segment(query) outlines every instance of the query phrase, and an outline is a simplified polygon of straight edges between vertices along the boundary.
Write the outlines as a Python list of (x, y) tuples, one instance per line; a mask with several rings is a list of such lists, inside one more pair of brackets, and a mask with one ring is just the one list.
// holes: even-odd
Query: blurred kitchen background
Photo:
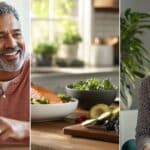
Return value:
[[(56, 91), (64, 91), (64, 86), (60, 87), (56, 86), (54, 89), (54, 85), (57, 85), (56, 81), (59, 83), (65, 82), (61, 85), (63, 85), (76, 79), (83, 79), (91, 77), (104, 78), (110, 78), (118, 87), (119, 83), (119, 44), (118, 40), (119, 36), (119, 4), (118, 0), (31, 0), (31, 36), (32, 58), (32, 81), (43, 85), (48, 88), (52, 88)], [(47, 80), (54, 82), (53, 87), (51, 87)], [(63, 82), (59, 75), (63, 76)]]

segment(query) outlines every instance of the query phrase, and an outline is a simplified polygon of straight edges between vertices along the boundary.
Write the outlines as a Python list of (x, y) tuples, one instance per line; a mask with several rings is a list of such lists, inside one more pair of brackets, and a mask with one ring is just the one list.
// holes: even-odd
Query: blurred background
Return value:
[[(118, 65), (119, 61), (118, 37), (119, 35), (119, 7), (118, 0), (105, 0), (107, 1), (99, 0), (31, 0), (31, 30), (32, 52), (33, 58), (32, 65), (35, 66), (47, 66), (72, 67), (81, 67), (85, 66), (100, 67), (108, 67)], [(46, 57), (52, 58), (52, 62), (47, 63), (42, 60), (42, 56), (43, 54), (46, 62)]]
[(51, 0), (31, 0), (31, 35), (32, 57), (32, 82), (38, 84), (58, 93), (61, 92), (65, 92), (65, 86), (74, 81), (79, 80), (84, 80), (88, 78), (109, 79), (117, 86), (119, 86), (119, 41), (118, 43), (119, 35), (119, 0)]
[[(127, 148), (126, 141), (131, 146), (133, 150), (136, 149), (135, 146), (135, 135), (137, 119), (138, 110), (139, 90), (140, 83), (142, 79), (150, 74), (150, 45), (149, 41), (150, 37), (150, 29), (149, 31), (150, 23), (150, 16), (148, 15), (150, 11), (150, 1), (144, 0), (121, 0), (120, 2), (121, 4), (120, 13), (121, 19), (121, 34), (120, 39), (121, 43), (122, 43), (120, 48), (121, 54), (121, 58), (120, 67), (121, 65), (120, 80), (121, 103), (120, 122), (120, 144), (122, 148), (123, 144), (125, 149)], [(145, 13), (146, 17), (136, 18), (135, 20), (130, 18), (133, 18), (138, 12), (138, 14)], [(134, 33), (130, 32), (131, 26), (132, 26), (132, 31), (136, 31)], [(138, 31), (142, 31), (143, 33), (142, 34), (138, 33)], [(141, 26), (146, 26), (142, 29)], [(125, 17), (125, 13), (127, 17)], [(136, 25), (133, 27), (132, 25)], [(138, 42), (135, 41), (138, 40)]]

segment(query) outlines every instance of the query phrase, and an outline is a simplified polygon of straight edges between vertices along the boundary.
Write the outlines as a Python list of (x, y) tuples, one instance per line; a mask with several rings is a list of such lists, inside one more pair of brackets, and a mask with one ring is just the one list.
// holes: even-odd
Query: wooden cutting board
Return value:
[(106, 142), (119, 143), (119, 135), (114, 131), (108, 131), (103, 127), (105, 126), (90, 126), (86, 127), (79, 124), (75, 125), (68, 126), (63, 129), (65, 135), (66, 134), (71, 135), (75, 137), (79, 137), (92, 139), (104, 141)]

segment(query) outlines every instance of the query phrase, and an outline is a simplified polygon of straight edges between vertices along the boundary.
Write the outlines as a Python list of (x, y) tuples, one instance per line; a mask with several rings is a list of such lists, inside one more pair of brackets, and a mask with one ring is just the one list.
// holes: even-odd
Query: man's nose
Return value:
[(17, 46), (17, 42), (16, 41), (10, 33), (5, 40), (5, 48), (12, 48), (16, 46)]

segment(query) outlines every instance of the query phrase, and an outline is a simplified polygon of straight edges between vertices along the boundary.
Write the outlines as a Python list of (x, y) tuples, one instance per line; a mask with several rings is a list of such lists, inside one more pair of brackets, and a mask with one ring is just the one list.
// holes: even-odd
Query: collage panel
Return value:
[(17, 150), (24, 149), (28, 150), (30, 147), (30, 98), (29, 100), (30, 94), (30, 53), (29, 48), (30, 42), (29, 24), (30, 20), (29, 15), (29, 1), (23, 2), (25, 1), (20, 1), (17, 4), (15, 0), (7, 0), (3, 1), (1, 0), (0, 3), (0, 149), (8, 149), (6, 150), (12, 149)]
[(149, 42), (150, 36), (150, 2), (146, 0), (45, 0), (0, 0), (0, 150), (150, 150), (150, 110), (149, 106), (150, 100), (150, 46)]
[(121, 45), (120, 50), (121, 54), (120, 69), (120, 100), (121, 98), (120, 105), (121, 109), (120, 116), (120, 148), (123, 150), (150, 150), (150, 122), (149, 118), (150, 114), (149, 104), (150, 98), (150, 91), (149, 87), (150, 83), (150, 76), (149, 78), (150, 70), (150, 46), (149, 42), (150, 36), (150, 2), (145, 0), (121, 0), (120, 3), (120, 41)]
[(31, 89), (31, 150), (41, 149), (74, 150), (102, 150), (119, 150), (119, 64), (119, 1), (107, 0), (106, 2), (97, 0), (31, 0), (31, 31), (32, 57), (31, 80), (32, 84)]

